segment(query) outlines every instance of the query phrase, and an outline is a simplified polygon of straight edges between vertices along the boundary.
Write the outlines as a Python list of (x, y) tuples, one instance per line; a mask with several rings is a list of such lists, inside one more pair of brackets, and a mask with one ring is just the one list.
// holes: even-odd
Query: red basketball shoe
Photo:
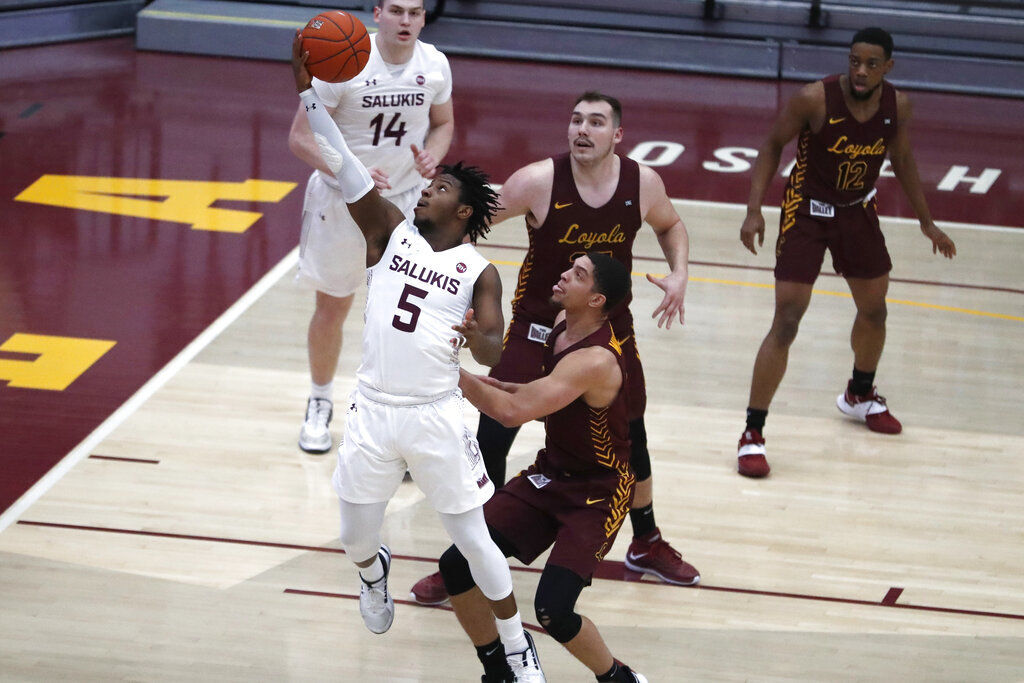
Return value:
[(859, 396), (852, 394), (850, 389), (851, 379), (845, 392), (837, 397), (837, 406), (840, 411), (865, 423), (871, 431), (887, 434), (899, 434), (902, 430), (902, 425), (891, 413), (887, 408), (885, 398), (878, 394), (876, 387), (872, 387), (870, 393)]
[(738, 471), (741, 475), (752, 478), (762, 478), (767, 476), (771, 470), (766, 458), (765, 441), (759, 431), (754, 429), (748, 429), (743, 432), (738, 444)]
[(694, 585), (700, 581), (699, 570), (681, 559), (681, 554), (662, 538), (659, 529), (655, 528), (652, 532), (643, 537), (633, 539), (627, 551), (624, 565), (631, 571), (650, 574), (667, 583), (678, 585)]
[(420, 605), (431, 606), (439, 605), (448, 601), (449, 596), (440, 573), (436, 572), (419, 580), (413, 587), (411, 591), (411, 596), (414, 601)]

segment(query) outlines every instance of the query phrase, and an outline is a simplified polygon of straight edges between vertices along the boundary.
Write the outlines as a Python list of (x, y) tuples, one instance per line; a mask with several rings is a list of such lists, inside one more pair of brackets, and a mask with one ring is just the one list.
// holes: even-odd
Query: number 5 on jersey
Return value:
[(409, 320), (402, 320), (399, 314), (395, 315), (392, 321), (392, 326), (400, 331), (412, 333), (415, 330), (421, 310), (421, 308), (409, 300), (410, 297), (415, 297), (424, 300), (429, 292), (406, 283), (397, 306), (401, 310), (409, 313)]

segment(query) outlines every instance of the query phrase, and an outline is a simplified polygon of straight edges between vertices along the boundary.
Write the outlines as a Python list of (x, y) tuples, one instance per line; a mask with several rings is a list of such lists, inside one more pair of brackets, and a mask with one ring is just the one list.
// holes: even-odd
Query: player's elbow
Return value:
[(498, 364), (501, 354), (500, 340), (496, 345), (492, 344), (481, 345), (482, 348), (473, 348), (472, 353), (474, 360), (480, 364), (489, 367), (493, 367)]
[(305, 146), (303, 142), (303, 137), (293, 129), (289, 134), (288, 139), (288, 147), (292, 154), (301, 160), (306, 161)]
[(514, 428), (519, 427), (530, 420), (523, 419), (514, 413), (514, 411), (508, 411), (492, 417), (500, 423), (504, 428)]
[(530, 416), (525, 414), (521, 406), (516, 403), (514, 394), (510, 394), (507, 400), (502, 402), (490, 416), (491, 417), (507, 428), (514, 428), (520, 426), (531, 420)]

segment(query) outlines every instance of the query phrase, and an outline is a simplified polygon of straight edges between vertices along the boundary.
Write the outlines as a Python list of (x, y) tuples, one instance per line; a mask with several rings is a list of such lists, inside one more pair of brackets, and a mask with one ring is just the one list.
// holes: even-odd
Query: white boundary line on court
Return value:
[(274, 285), (287, 272), (298, 262), (298, 245), (276, 265), (159, 371), (81, 442), (52, 468), (0, 516), (0, 533), (4, 530), (63, 477), (69, 471), (107, 437), (200, 352)]

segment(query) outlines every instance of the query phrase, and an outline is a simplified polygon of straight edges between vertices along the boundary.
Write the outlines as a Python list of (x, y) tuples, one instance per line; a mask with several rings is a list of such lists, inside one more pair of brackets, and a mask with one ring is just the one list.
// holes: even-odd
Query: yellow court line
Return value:
[[(947, 306), (914, 301), (887, 298), (886, 302), (890, 304), (898, 304), (977, 316), (1024, 322), (1024, 317), (978, 310)], [(773, 284), (695, 277), (690, 277), (688, 281), (706, 283), (758, 288), (775, 289)], [(851, 294), (846, 292), (813, 289), (812, 294), (852, 298)], [(522, 266), (521, 262), (512, 261), (490, 260), (494, 265)], [(633, 277), (642, 277), (648, 274), (643, 272), (632, 272)], [(662, 278), (665, 274), (655, 273), (650, 273), (653, 277)]]

